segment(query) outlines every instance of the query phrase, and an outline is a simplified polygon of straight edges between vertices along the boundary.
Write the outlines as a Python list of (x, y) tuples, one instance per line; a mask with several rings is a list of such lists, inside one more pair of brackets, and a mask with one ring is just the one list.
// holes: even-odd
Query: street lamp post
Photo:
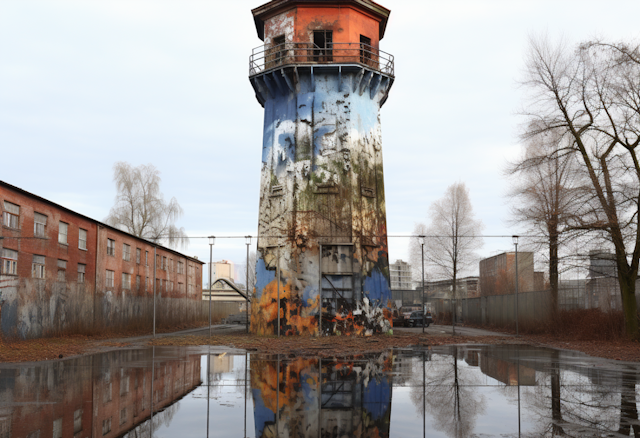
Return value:
[(425, 333), (425, 321), (426, 317), (425, 300), (425, 295), (424, 272), (424, 236), (419, 236), (419, 242), (421, 246), (422, 269), (422, 312), (423, 316), (422, 325), (422, 332)]
[(519, 287), (518, 270), (518, 240), (519, 236), (515, 235), (511, 237), (515, 246), (515, 312), (516, 332), (516, 336), (519, 336), (518, 317), (519, 310), (518, 301), (518, 291)]
[(212, 248), (215, 243), (215, 237), (213, 236), (209, 236), (210, 255), (209, 272), (209, 336), (211, 336), (211, 309), (212, 289)]
[(246, 323), (246, 332), (249, 333), (249, 289), (249, 254), (251, 242), (251, 236), (245, 236), (247, 249), (246, 260), (246, 297), (247, 295), (246, 306), (247, 306), (246, 311), (247, 316)]

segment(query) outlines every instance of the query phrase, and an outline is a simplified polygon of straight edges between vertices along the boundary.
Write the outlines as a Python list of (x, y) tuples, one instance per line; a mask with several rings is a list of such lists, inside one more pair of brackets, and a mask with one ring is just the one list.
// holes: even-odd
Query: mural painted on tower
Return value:
[(319, 6), (307, 2), (275, 0), (253, 10), (258, 33), (266, 45), (254, 50), (250, 62), (250, 79), (258, 100), (264, 108), (264, 123), (260, 193), (258, 251), (255, 288), (251, 314), (251, 328), (253, 333), (295, 335), (344, 334), (366, 335), (391, 330), (391, 304), (385, 206), (380, 113), (394, 79), (393, 57), (379, 50), (379, 41), (383, 36), (390, 11), (370, 1), (342, 1), (324, 2)]

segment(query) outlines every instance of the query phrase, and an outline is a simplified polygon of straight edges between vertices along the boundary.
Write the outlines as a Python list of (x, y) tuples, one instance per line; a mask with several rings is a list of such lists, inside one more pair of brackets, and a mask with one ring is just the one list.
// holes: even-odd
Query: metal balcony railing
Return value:
[(321, 47), (309, 42), (287, 42), (279, 45), (271, 46), (264, 45), (253, 49), (250, 59), (249, 76), (253, 76), (273, 69), (285, 66), (298, 65), (354, 64), (359, 64), (393, 77), (394, 73), (394, 56), (371, 46), (361, 43), (330, 43), (325, 47)]

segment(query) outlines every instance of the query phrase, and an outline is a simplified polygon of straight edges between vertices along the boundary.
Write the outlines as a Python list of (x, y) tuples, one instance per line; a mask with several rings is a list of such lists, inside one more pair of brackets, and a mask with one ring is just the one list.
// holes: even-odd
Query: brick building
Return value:
[(202, 262), (196, 259), (137, 237), (92, 219), (4, 182), (0, 181), (0, 211), (3, 217), (0, 233), (0, 333), (6, 337), (33, 338), (68, 332), (84, 332), (111, 326), (123, 327), (151, 323), (153, 316), (153, 293), (155, 285), (157, 323), (169, 325), (198, 317), (201, 310), (202, 282)]
[[(515, 275), (516, 273), (515, 252), (505, 252), (492, 257), (487, 258), (480, 261), (479, 266), (480, 294), (483, 296), (502, 295), (515, 293)], [(534, 260), (532, 252), (518, 252), (518, 280), (520, 293), (533, 291), (536, 290), (536, 277), (534, 274)]]

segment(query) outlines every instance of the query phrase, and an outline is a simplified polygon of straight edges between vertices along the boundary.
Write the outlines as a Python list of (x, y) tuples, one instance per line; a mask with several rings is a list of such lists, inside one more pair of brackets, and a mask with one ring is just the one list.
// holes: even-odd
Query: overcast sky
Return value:
[[(248, 59), (252, 48), (260, 45), (250, 10), (265, 2), (252, 0), (154, 1), (121, 0), (61, 1), (0, 0), (0, 179), (101, 221), (105, 218), (114, 200), (113, 163), (124, 160), (134, 165), (151, 163), (161, 171), (164, 197), (176, 197), (186, 213), (179, 223), (190, 236), (257, 234), (263, 112), (248, 80)], [(453, 182), (464, 181), (469, 188), (476, 217), (484, 222), (487, 235), (510, 235), (519, 231), (506, 225), (510, 210), (504, 197), (508, 184), (502, 176), (505, 160), (519, 155), (518, 130), (522, 91), (517, 84), (522, 75), (528, 35), (541, 33), (575, 42), (599, 36), (614, 40), (639, 38), (640, 1), (523, 1), (379, 0), (392, 11), (381, 49), (396, 56), (396, 80), (382, 112), (383, 142), (388, 228), (389, 236), (410, 234), (416, 222), (425, 221), (429, 206)], [(244, 240), (217, 239), (213, 257), (244, 264)], [(390, 260), (408, 259), (407, 239), (389, 237)], [(511, 249), (511, 238), (486, 238), (482, 256)], [(186, 252), (208, 262), (209, 248), (206, 239), (192, 239)]]

